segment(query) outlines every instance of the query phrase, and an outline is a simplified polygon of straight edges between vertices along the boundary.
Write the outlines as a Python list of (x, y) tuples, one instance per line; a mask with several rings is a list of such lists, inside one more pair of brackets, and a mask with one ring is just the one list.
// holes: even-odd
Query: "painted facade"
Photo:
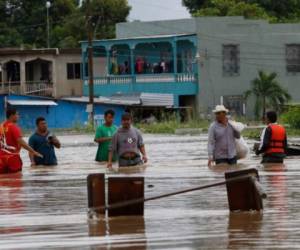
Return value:
[[(184, 83), (176, 84), (176, 78), (169, 78), (172, 80), (166, 82), (156, 80), (161, 79), (163, 75), (155, 74), (146, 75), (147, 79), (142, 75), (135, 73), (131, 76), (116, 76), (107, 69), (106, 74), (99, 79), (95, 78), (96, 85), (95, 89), (97, 94), (108, 95), (117, 92), (156, 91), (174, 93), (177, 106), (195, 105), (199, 114), (210, 114), (214, 106), (223, 102), (226, 106), (239, 115), (254, 116), (254, 102), (253, 98), (246, 101), (243, 97), (245, 91), (249, 89), (252, 81), (257, 75), (259, 69), (268, 72), (276, 72), (278, 76), (278, 82), (292, 94), (293, 102), (300, 102), (300, 27), (298, 23), (290, 24), (271, 24), (264, 20), (251, 20), (240, 17), (202, 17), (189, 19), (146, 22), (139, 21), (116, 24), (117, 38), (109, 41), (95, 41), (93, 46), (103, 45), (105, 54), (110, 56), (116, 44), (123, 44), (121, 49), (127, 56), (121, 55), (117, 61), (124, 61), (130, 52), (134, 61), (140, 50), (147, 50), (150, 56), (157, 57), (156, 49), (152, 44), (157, 41), (161, 51), (168, 50), (160, 42), (159, 37), (169, 36), (170, 43), (184, 34), (194, 34), (192, 43), (197, 49), (191, 56), (195, 62), (192, 73), (196, 73), (197, 77)], [(176, 52), (178, 58), (181, 54), (173, 47), (172, 53)], [(82, 44), (84, 52), (87, 44)], [(83, 91), (86, 95), (86, 85)], [(197, 85), (193, 84), (196, 79)], [(82, 58), (86, 58), (85, 53)]]
[(0, 93), (5, 94), (5, 93), (29, 95), (54, 97), (59, 98), (65, 96), (82, 96), (82, 80), (81, 49), (34, 49), (30, 50), (20, 49), (0, 49)]
[[(37, 117), (41, 116), (45, 117), (47, 121), (50, 128), (60, 128), (67, 129), (77, 127), (81, 127), (87, 124), (88, 120), (88, 114), (86, 111), (87, 101), (79, 101), (57, 100), (46, 98), (40, 97), (40, 98), (28, 96), (14, 95), (6, 96), (8, 95), (0, 95), (0, 119), (2, 122), (5, 118), (5, 108), (11, 106), (16, 108), (20, 114), (20, 118), (19, 125), (24, 129), (29, 129), (31, 130), (35, 128), (35, 121)], [(95, 105), (95, 114), (96, 118), (98, 117), (97, 123), (103, 116), (104, 112), (108, 109), (113, 109), (116, 114), (115, 119), (115, 123), (120, 126), (121, 120), (121, 116), (125, 109), (124, 105), (103, 104), (97, 103)], [(15, 106), (13, 105), (5, 104), (5, 99), (7, 104), (10, 100), (30, 101), (46, 100), (50, 100), (54, 101), (58, 105), (54, 106), (40, 105), (41, 106), (31, 105), (19, 105)]]
[[(197, 76), (197, 65), (195, 58), (197, 47), (197, 39), (195, 34), (172, 35), (118, 39), (95, 41), (93, 43), (94, 61), (104, 57), (106, 70), (101, 72), (101, 69), (94, 68), (94, 88), (95, 96), (111, 96), (115, 94), (149, 93), (166, 94), (174, 94), (174, 107), (181, 106), (182, 97), (190, 96), (191, 98), (195, 98), (198, 92)], [(87, 66), (87, 42), (82, 42), (82, 60)], [(87, 67), (84, 67), (84, 95), (88, 95), (88, 86)]]

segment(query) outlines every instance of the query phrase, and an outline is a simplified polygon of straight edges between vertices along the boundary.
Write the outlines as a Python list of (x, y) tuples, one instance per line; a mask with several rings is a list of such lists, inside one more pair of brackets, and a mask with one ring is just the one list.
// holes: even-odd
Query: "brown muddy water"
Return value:
[[(23, 152), (24, 165), (23, 174), (5, 175), (0, 176), (0, 249), (131, 249), (300, 249), (300, 161), (296, 158), (286, 159), (286, 168), (278, 167), (269, 170), (258, 166), (262, 185), (269, 196), (264, 202), (264, 213), (229, 213), (226, 189), (222, 186), (166, 198), (145, 203), (145, 217), (122, 217), (97, 221), (87, 221), (87, 201), (86, 178), (89, 173), (99, 173), (106, 172), (106, 167), (93, 161), (97, 147), (91, 142), (93, 138), (85, 135), (79, 136), (60, 136), (64, 147), (57, 152), (59, 166), (51, 168), (30, 169), (27, 155)], [(206, 136), (145, 135), (145, 139), (150, 162), (144, 173), (130, 174), (134, 176), (145, 176), (145, 197), (156, 195), (223, 180), (223, 173), (210, 170), (206, 166)], [(259, 165), (259, 158), (252, 156), (248, 159), (241, 162), (254, 167)]]

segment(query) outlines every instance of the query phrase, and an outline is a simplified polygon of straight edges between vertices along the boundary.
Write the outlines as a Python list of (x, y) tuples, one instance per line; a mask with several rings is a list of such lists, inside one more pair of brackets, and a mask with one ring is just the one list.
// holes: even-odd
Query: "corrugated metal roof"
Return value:
[[(94, 103), (103, 104), (125, 105), (128, 106), (146, 106), (151, 107), (149, 106), (156, 107), (173, 107), (174, 103), (174, 95), (172, 94), (147, 93), (135, 93), (133, 94), (116, 94), (112, 96), (108, 97), (105, 97), (101, 96), (97, 98), (94, 98)], [(62, 100), (88, 103), (89, 101), (89, 97), (83, 96), (85, 97), (68, 97), (62, 98)]]
[(45, 100), (7, 100), (7, 101), (10, 105), (19, 106), (57, 106), (57, 103), (53, 101)]
[[(105, 97), (101, 97), (103, 96), (96, 98), (94, 98), (94, 103), (103, 104), (123, 105), (137, 105), (141, 104), (141, 103), (140, 99), (119, 98)], [(70, 97), (62, 98), (62, 100), (77, 102), (81, 102), (88, 103), (89, 101), (89, 97), (85, 97)]]
[(140, 97), (142, 104), (142, 106), (146, 106), (161, 107), (173, 107), (174, 103), (174, 96), (173, 94), (169, 94), (147, 93), (141, 93)]

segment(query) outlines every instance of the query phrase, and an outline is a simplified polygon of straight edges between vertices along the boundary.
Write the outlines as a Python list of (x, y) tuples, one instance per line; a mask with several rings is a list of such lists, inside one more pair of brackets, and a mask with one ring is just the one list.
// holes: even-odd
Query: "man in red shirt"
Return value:
[(0, 125), (0, 173), (10, 173), (17, 172), (22, 170), (22, 161), (20, 156), (20, 152), (21, 148), (23, 148), (28, 151), (34, 155), (38, 157), (44, 157), (34, 150), (23, 140), (22, 135), (21, 129), (17, 126), (18, 118), (19, 120), (19, 115), (16, 109), (7, 109), (6, 116), (7, 120)]

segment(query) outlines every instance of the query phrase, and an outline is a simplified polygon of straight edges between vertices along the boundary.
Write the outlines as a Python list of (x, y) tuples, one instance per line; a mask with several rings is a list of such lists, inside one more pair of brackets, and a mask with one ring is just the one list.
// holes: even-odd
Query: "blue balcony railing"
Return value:
[[(113, 75), (102, 77), (95, 77), (94, 80), (94, 85), (118, 84), (125, 84), (146, 83), (197, 83), (197, 74), (189, 73), (180, 73), (176, 74), (154, 74), (132, 75)], [(85, 80), (85, 84), (89, 83)]]
[[(198, 91), (198, 78), (197, 74), (189, 73), (180, 73), (176, 74), (162, 74), (128, 75), (112, 75), (104, 77), (94, 77), (94, 96), (110, 96), (119, 93), (129, 94), (132, 93), (163, 93), (172, 94), (177, 97), (181, 95), (197, 95)], [(85, 79), (84, 84), (84, 95), (88, 95), (89, 92), (88, 81), (89, 80)]]

